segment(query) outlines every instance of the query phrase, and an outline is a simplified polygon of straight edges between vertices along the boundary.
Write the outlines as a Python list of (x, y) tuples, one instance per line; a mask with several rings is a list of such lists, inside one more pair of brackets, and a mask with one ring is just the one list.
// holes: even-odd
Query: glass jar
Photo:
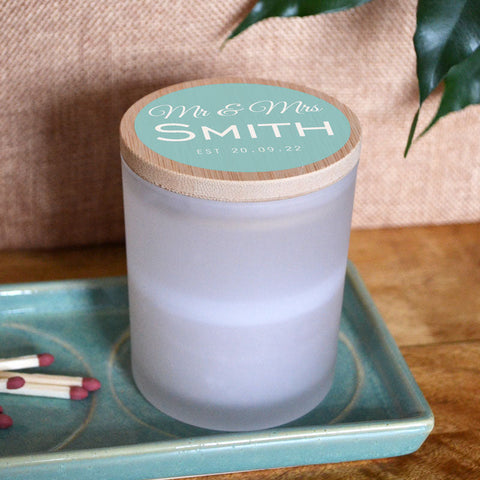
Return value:
[[(190, 82), (155, 92), (136, 103), (122, 119), (121, 140), (131, 331), (132, 371), (139, 390), (157, 408), (176, 419), (205, 428), (235, 431), (267, 428), (293, 420), (313, 409), (328, 393), (334, 375), (360, 140), (359, 124), (353, 113), (334, 99), (318, 92), (277, 82), (232, 78)], [(222, 116), (217, 112), (236, 112)]]

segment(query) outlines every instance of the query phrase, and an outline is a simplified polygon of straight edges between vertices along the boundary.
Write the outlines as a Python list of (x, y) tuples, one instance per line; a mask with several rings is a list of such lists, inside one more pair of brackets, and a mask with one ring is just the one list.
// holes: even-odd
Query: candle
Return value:
[(360, 127), (354, 113), (329, 95), (288, 84), (247, 79), (216, 79), (182, 84), (157, 91), (135, 103), (126, 113), (120, 126), (126, 232), (133, 371), (136, 384), (145, 397), (160, 410), (187, 423), (219, 430), (251, 430), (275, 426), (295, 419), (315, 407), (329, 391), (334, 373), (357, 166), (360, 149)]

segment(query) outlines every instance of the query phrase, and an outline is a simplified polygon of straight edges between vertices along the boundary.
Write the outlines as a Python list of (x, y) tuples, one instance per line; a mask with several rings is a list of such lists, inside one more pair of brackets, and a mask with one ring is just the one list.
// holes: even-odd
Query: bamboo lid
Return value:
[(248, 202), (282, 199), (307, 194), (335, 183), (353, 169), (359, 160), (361, 132), (359, 121), (350, 109), (332, 97), (317, 91), (287, 83), (247, 78), (216, 78), (182, 83), (153, 92), (133, 104), (125, 114), (120, 124), (120, 147), (122, 158), (135, 173), (152, 184), (180, 194), (219, 201)]

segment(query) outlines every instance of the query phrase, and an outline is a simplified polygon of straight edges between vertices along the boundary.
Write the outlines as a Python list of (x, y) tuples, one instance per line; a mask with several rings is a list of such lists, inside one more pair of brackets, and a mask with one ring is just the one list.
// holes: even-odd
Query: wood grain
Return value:
[(410, 345), (480, 339), (480, 224), (438, 226), (397, 229), (354, 231), (351, 238), (350, 257), (358, 268), (391, 332), (399, 345)]
[[(480, 413), (478, 397), (480, 384), (480, 224), (471, 224), (352, 232), (350, 254), (398, 344), (413, 374), (434, 412), (436, 425), (431, 435), (417, 452), (402, 457), (358, 462), (310, 466), (211, 476), (211, 480), (298, 480), (302, 479), (341, 480), (349, 479), (416, 480), (478, 480), (480, 476)], [(122, 245), (48, 251), (24, 251), (0, 252), (0, 282), (5, 283), (118, 275), (125, 274), (125, 251)]]
[(37, 250), (0, 251), (0, 283), (13, 283), (57, 280), (81, 278), (91, 278), (122, 275), (126, 275), (126, 266), (125, 247), (121, 245), (114, 245), (58, 249), (51, 250), (47, 249)]

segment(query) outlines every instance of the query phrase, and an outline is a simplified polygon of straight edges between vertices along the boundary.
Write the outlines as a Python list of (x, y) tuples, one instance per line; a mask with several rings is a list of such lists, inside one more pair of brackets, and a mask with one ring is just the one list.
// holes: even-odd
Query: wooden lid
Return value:
[(355, 167), (359, 159), (361, 130), (357, 117), (350, 109), (332, 97), (317, 91), (287, 83), (247, 78), (217, 78), (182, 83), (159, 90), (143, 98), (130, 107), (122, 119), (120, 129), (120, 144), (122, 158), (134, 172), (147, 181), (168, 190), (190, 196), (214, 200), (239, 202), (276, 200), (307, 194), (330, 185), (342, 178)]

